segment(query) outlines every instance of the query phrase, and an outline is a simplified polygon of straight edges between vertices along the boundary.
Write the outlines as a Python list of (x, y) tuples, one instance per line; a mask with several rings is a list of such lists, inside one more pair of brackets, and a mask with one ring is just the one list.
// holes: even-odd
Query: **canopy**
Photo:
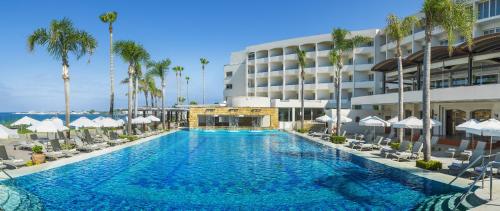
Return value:
[(60, 119), (56, 117), (54, 117), (48, 120), (52, 121), (56, 126), (60, 127), (63, 126), (64, 126), (63, 120)]
[[(397, 128), (419, 129), (421, 129), (423, 128), (423, 121), (413, 116), (411, 116), (398, 122), (392, 124), (392, 127)], [(431, 120), (431, 127), (441, 126), (441, 124), (439, 121), (432, 119)]]
[(463, 123), (456, 126), (455, 129), (461, 131), (467, 131), (467, 129), (470, 129), (473, 128), (471, 129), (478, 128), (476, 127), (479, 122), (478, 121), (474, 119), (471, 119)]
[(327, 123), (332, 121), (332, 118), (326, 115), (322, 115), (324, 116), (321, 116), (315, 119), (316, 121), (320, 122)]
[(90, 128), (99, 127), (99, 125), (93, 121), (89, 119), (86, 117), (81, 117), (76, 120), (70, 123), (70, 127), (71, 126), (79, 128)]
[(122, 119), (119, 119), (115, 121), (117, 122), (119, 126), (123, 126), (125, 123), (126, 122)]
[[(342, 115), (340, 119), (341, 123), (345, 123), (352, 122), (352, 118), (351, 120), (350, 118), (343, 116)], [(336, 123), (337, 122), (337, 118), (338, 117), (334, 116), (331, 121), (332, 122)]]
[(148, 119), (141, 116), (137, 117), (133, 119), (132, 119), (131, 123), (134, 124), (146, 124), (151, 123), (151, 120)]
[(93, 120), (99, 127), (117, 127), (121, 126), (121, 124), (115, 120), (111, 118), (107, 117), (99, 117)]
[(1, 124), (0, 125), (0, 139), (16, 138), (20, 138), (19, 137), (16, 130), (13, 130), (8, 128)]
[(27, 129), (32, 131), (39, 132), (54, 133), (60, 131), (68, 130), (68, 128), (62, 125), (58, 125), (54, 124), (54, 122), (49, 119), (45, 120), (44, 120), (39, 124), (37, 124), (33, 126), (28, 127)]
[(387, 120), (388, 123), (393, 124), (399, 121), (398, 116), (394, 116), (396, 117), (392, 117), (391, 119)]
[(365, 118), (364, 117), (361, 121), (360, 119), (359, 125), (364, 126), (381, 127), (389, 127), (391, 124), (388, 122), (376, 116), (369, 116)]
[(500, 136), (500, 121), (499, 121), (495, 119), (491, 119), (484, 121), (477, 124), (465, 130), (469, 133), (486, 136)]
[(145, 118), (148, 119), (153, 122), (160, 122), (161, 120), (155, 116), (151, 115)]
[(10, 125), (13, 126), (18, 126), (25, 125), (29, 126), (34, 125), (40, 123), (40, 121), (39, 121), (27, 116), (25, 116), (15, 122)]

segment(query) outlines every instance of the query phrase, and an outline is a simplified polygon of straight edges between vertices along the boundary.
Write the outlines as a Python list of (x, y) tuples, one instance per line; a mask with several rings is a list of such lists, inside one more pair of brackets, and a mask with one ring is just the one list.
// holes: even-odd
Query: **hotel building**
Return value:
[[(307, 62), (304, 90), (305, 106), (305, 118), (311, 120), (324, 112), (331, 113), (335, 106), (333, 79), (333, 69), (328, 60), (328, 54), (332, 46), (330, 34), (323, 34), (249, 46), (242, 51), (232, 53), (230, 63), (224, 67), (225, 81), (224, 96), (229, 105), (236, 107), (278, 107), (280, 116), (280, 128), (293, 127), (299, 118), (300, 102), (300, 81), (296, 49), (306, 50)], [(454, 127), (470, 118), (481, 120), (497, 117), (500, 112), (500, 0), (477, 0), (469, 1), (476, 13), (477, 20), (474, 26), (474, 46), (470, 50), (464, 43), (463, 37), (458, 36), (453, 55), (449, 56), (447, 48), (448, 42), (442, 29), (434, 29), (432, 41), (431, 92), (431, 101), (432, 117), (442, 122), (443, 126), (433, 130), (434, 134), (452, 137), (464, 135)], [(383, 29), (369, 29), (371, 30), (353, 31), (352, 35), (362, 35), (372, 38), (372, 42), (359, 46), (352, 52), (346, 52), (344, 56), (346, 63), (342, 73), (342, 112), (353, 119), (352, 125), (356, 125), (358, 120), (368, 115), (377, 115), (387, 119), (397, 115), (397, 68), (395, 60), (396, 44), (385, 34)], [(424, 28), (414, 26), (413, 33), (403, 39), (402, 46), (404, 61), (404, 88), (405, 116), (421, 116), (422, 86), (422, 69), (424, 38)], [(418, 18), (423, 14), (416, 14)]]

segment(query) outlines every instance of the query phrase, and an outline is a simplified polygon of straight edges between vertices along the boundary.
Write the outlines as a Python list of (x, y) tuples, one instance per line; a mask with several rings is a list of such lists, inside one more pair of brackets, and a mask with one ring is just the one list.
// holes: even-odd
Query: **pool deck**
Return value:
[[(293, 131), (285, 131), (287, 132), (317, 143), (347, 152), (370, 160), (379, 163), (406, 171), (414, 175), (422, 177), (447, 184), (448, 183), (455, 178), (455, 176), (433, 171), (424, 170), (415, 166), (415, 162), (400, 162), (380, 156), (378, 155), (378, 151), (360, 151), (346, 147), (342, 145), (329, 142), (313, 137)], [(493, 179), (493, 200), (489, 201), (489, 183), (490, 178), (485, 178), (485, 188), (479, 188), (474, 192), (477, 196), (489, 202), (474, 208), (473, 210), (500, 210), (500, 179)], [(465, 178), (459, 178), (451, 185), (464, 188), (468, 187), (473, 181)], [(476, 185), (482, 185), (479, 181)]]
[[(134, 141), (119, 145), (108, 147), (101, 150), (98, 150), (86, 153), (80, 153), (72, 157), (59, 159), (54, 161), (48, 162), (38, 165), (9, 170), (4, 170), (14, 178), (55, 168), (69, 164), (77, 162), (109, 153), (126, 148), (136, 145), (144, 143), (162, 136), (174, 133), (179, 130), (170, 130), (172, 131), (165, 132), (157, 135), (151, 136)], [(7, 176), (0, 172), (0, 180), (7, 179), (9, 178)]]

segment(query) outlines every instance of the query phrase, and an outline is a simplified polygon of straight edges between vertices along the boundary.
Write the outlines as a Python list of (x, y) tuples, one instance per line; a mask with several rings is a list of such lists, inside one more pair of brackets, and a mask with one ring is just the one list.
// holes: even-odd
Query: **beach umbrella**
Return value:
[(117, 121), (111, 118), (107, 117), (108, 118), (102, 117), (101, 118), (97, 118), (93, 120), (99, 127), (110, 127), (110, 128), (114, 127), (118, 127), (121, 125)]
[(326, 115), (322, 115), (324, 116), (321, 116), (315, 119), (316, 121), (320, 122), (327, 123), (332, 121), (332, 118)]
[[(395, 123), (392, 123), (392, 127), (394, 128), (411, 129), (411, 138), (413, 138), (413, 129), (422, 129), (423, 127), (423, 121), (413, 116), (411, 116), (407, 118)], [(433, 127), (437, 127), (442, 125), (441, 122), (437, 121), (438, 120), (431, 119), (431, 128)]]
[(59, 119), (61, 118), (54, 117), (49, 119), (47, 119), (51, 121), (58, 127), (64, 126), (64, 124), (63, 120)]
[(151, 115), (145, 118), (148, 119), (153, 122), (160, 122), (161, 120), (155, 116)]
[(132, 119), (131, 123), (134, 124), (146, 124), (151, 123), (151, 120), (148, 119), (141, 116), (137, 117), (133, 119)]
[(39, 124), (34, 125), (27, 128), (28, 129), (35, 132), (36, 132), (55, 133), (60, 131), (64, 131), (69, 129), (68, 128), (62, 125), (56, 125), (52, 120), (48, 119), (46, 120), (44, 120)]
[[(342, 115), (340, 119), (341, 123), (347, 123), (352, 122), (352, 118), (351, 120), (350, 118), (343, 116)], [(335, 116), (333, 116), (331, 122), (336, 123), (337, 121), (337, 117)]]
[(119, 126), (123, 126), (125, 123), (126, 122), (122, 119), (119, 119), (115, 121), (117, 122)]
[(390, 119), (386, 121), (389, 122), (391, 124), (395, 123), (399, 121), (398, 116), (394, 116), (396, 117), (393, 117)]
[(463, 123), (456, 126), (455, 129), (461, 131), (466, 131), (467, 133), (467, 129), (471, 129), (472, 127), (472, 129), (476, 128), (477, 124), (479, 123), (478, 121), (474, 119), (471, 119)]
[(76, 120), (70, 123), (70, 126), (78, 128), (92, 128), (99, 127), (99, 125), (93, 121), (89, 119), (86, 117), (81, 117)]
[(40, 121), (39, 121), (27, 116), (25, 116), (11, 124), (11, 126), (29, 126), (34, 125), (40, 123)]
[(0, 125), (0, 139), (17, 138), (19, 138), (19, 135), (18, 135), (16, 130), (10, 129), (1, 124)]
[(487, 120), (479, 123), (466, 130), (467, 132), (479, 135), (486, 136), (490, 136), (490, 156), (492, 152), (493, 136), (498, 137), (500, 137), (500, 121), (497, 120), (492, 118), (492, 119)]
[(375, 137), (376, 132), (375, 127), (389, 127), (390, 125), (390, 123), (376, 116), (369, 116), (367, 117), (366, 117), (361, 120), (360, 119), (359, 125), (364, 126), (373, 127), (373, 134)]

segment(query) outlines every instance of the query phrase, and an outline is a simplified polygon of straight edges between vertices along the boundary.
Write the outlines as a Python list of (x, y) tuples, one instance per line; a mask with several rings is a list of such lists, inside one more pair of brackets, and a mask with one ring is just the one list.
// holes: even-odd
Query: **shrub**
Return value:
[(428, 170), (438, 170), (442, 169), (442, 163), (440, 161), (432, 160), (427, 161), (427, 162), (423, 160), (417, 160), (416, 163), (416, 167), (417, 167)]
[(43, 147), (38, 145), (37, 145), (32, 148), (32, 152), (35, 153), (39, 154), (43, 152)]
[(297, 132), (302, 133), (307, 133), (308, 131), (308, 129), (304, 129), (306, 128), (302, 129), (300, 128), (296, 130)]
[(76, 145), (72, 144), (63, 143), (62, 145), (61, 143), (61, 148), (64, 150), (68, 150), (72, 149), (76, 147)]
[(344, 144), (346, 141), (346, 137), (344, 136), (337, 136), (333, 135), (330, 137), (330, 141), (335, 144)]
[(31, 160), (29, 161), (27, 161), (25, 165), (27, 166), (31, 166), (35, 165)]
[(392, 149), (397, 150), (400, 148), (400, 143), (391, 143), (389, 144)]
[(129, 135), (119, 135), (119, 138), (122, 139), (128, 139), (130, 141), (135, 141), (139, 139), (137, 136)]
[(17, 130), (18, 134), (28, 134), (33, 132), (25, 128), (20, 128)]

